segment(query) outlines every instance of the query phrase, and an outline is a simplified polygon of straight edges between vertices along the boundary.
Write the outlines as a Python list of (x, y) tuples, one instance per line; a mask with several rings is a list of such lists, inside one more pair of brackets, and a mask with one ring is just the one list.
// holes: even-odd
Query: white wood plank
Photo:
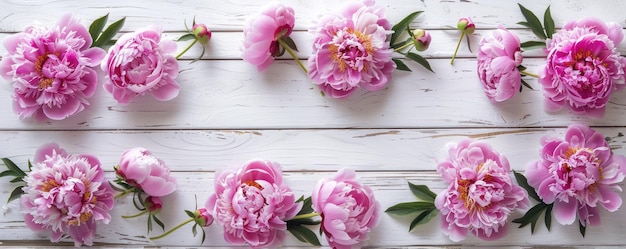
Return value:
[[(602, 226), (589, 228), (585, 238), (580, 237), (577, 226), (562, 226), (555, 222), (549, 233), (541, 222), (532, 236), (528, 227), (519, 230), (515, 224), (510, 224), (508, 236), (496, 241), (486, 242), (471, 236), (462, 242), (462, 246), (497, 246), (520, 245), (528, 246), (551, 245), (567, 246), (624, 245), (621, 236), (624, 226), (621, 217), (626, 216), (626, 209), (623, 208), (613, 213), (601, 212)], [(106, 246), (123, 244), (128, 245), (159, 246), (200, 246), (200, 238), (192, 236), (190, 226), (184, 227), (164, 239), (150, 242), (146, 237), (145, 217), (133, 219), (122, 219), (120, 215), (127, 215), (136, 213), (129, 196), (118, 201), (112, 213), (113, 219), (109, 225), (99, 225), (96, 242)], [(428, 246), (459, 246), (440, 232), (438, 218), (408, 234), (408, 226), (411, 219), (392, 216), (382, 213), (380, 225), (371, 233), (370, 244), (383, 247)], [(428, 185), (437, 193), (446, 187), (434, 172), (358, 172), (362, 183), (371, 186), (383, 210), (396, 203), (416, 200), (408, 190), (407, 181)], [(180, 181), (178, 190), (169, 196), (163, 198), (165, 205), (160, 215), (168, 228), (172, 227), (186, 219), (183, 209), (194, 209), (195, 195), (201, 206), (213, 190), (213, 172), (184, 172), (175, 174)], [(21, 215), (18, 211), (17, 203), (6, 204), (6, 213), (0, 217), (0, 230), (10, 230), (12, 233), (0, 233), (0, 241), (16, 243), (22, 240), (28, 241), (33, 240), (43, 244), (48, 237), (43, 233), (34, 233), (24, 226)], [(304, 172), (302, 173), (285, 173), (285, 179), (297, 195), (309, 195), (317, 180), (330, 176), (331, 172), (313, 174)], [(217, 226), (212, 226), (207, 229), (207, 239), (204, 246), (224, 246), (229, 245), (222, 239), (222, 230)], [(11, 186), (3, 180), (0, 184), (2, 188), (0, 200), (6, 199)], [(289, 234), (286, 246), (305, 246)], [(518, 211), (511, 217), (520, 217), (524, 212)], [(156, 231), (149, 236), (161, 234)], [(318, 228), (313, 226), (314, 232)]]
[[(184, 31), (184, 20), (190, 22), (195, 15), (198, 22), (206, 23), (212, 30), (226, 30), (230, 31), (241, 30), (247, 18), (258, 13), (260, 8), (268, 1), (245, 0), (229, 1), (213, 1), (191, 0), (182, 2), (174, 1), (149, 2), (116, 0), (103, 3), (99, 2), (48, 0), (35, 0), (26, 2), (7, 0), (2, 0), (0, 12), (0, 32), (13, 32), (20, 31), (35, 20), (45, 23), (55, 22), (62, 13), (73, 12), (87, 23), (109, 12), (111, 21), (126, 16), (127, 20), (124, 30), (134, 30), (140, 27), (157, 24), (170, 31)], [(425, 11), (423, 15), (417, 18), (412, 26), (428, 29), (455, 28), (459, 17), (471, 16), (479, 28), (494, 28), (501, 24), (510, 27), (522, 27), (516, 24), (524, 19), (515, 2), (492, 0), (480, 1), (470, 0), (466, 1), (412, 0), (377, 0), (378, 5), (386, 7), (386, 16), (392, 23), (396, 23), (413, 11)], [(526, 0), (518, 1), (541, 17), (548, 5), (552, 6), (552, 14), (557, 26), (562, 26), (566, 21), (585, 16), (592, 16), (624, 24), (623, 11), (626, 7), (626, 3), (618, 0), (601, 0), (595, 1), (567, 0), (539, 1)], [(296, 30), (307, 30), (318, 16), (335, 11), (343, 6), (344, 2), (331, 0), (311, 1), (283, 0), (283, 4), (294, 7), (296, 15)]]

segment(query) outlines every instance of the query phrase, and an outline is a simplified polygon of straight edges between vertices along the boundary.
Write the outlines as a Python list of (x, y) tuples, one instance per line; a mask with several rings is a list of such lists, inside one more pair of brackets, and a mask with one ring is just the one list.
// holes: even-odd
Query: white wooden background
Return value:
[[(170, 102), (158, 102), (149, 97), (136, 99), (128, 105), (120, 105), (100, 87), (87, 110), (66, 120), (38, 123), (20, 120), (11, 110), (11, 85), (0, 79), (0, 155), (23, 165), (41, 144), (55, 141), (71, 153), (91, 153), (101, 158), (109, 177), (113, 177), (112, 170), (123, 150), (138, 146), (149, 148), (170, 166), (179, 180), (178, 192), (164, 198), (164, 209), (160, 216), (169, 228), (186, 219), (183, 209), (194, 209), (194, 195), (202, 204), (213, 190), (214, 170), (241, 164), (251, 158), (263, 158), (283, 164), (286, 180), (298, 195), (309, 195), (316, 181), (343, 167), (356, 168), (363, 183), (371, 186), (383, 208), (402, 202), (415, 200), (405, 183), (428, 184), (436, 193), (445, 187), (435, 171), (436, 164), (443, 156), (443, 144), (469, 137), (486, 141), (507, 156), (514, 170), (522, 171), (528, 162), (539, 158), (539, 138), (546, 135), (562, 136), (566, 126), (573, 122), (585, 123), (612, 137), (626, 130), (626, 91), (617, 92), (612, 97), (604, 118), (596, 121), (563, 111), (552, 115), (543, 111), (541, 89), (533, 78), (527, 81), (537, 90), (526, 90), (508, 102), (492, 105), (485, 96), (476, 75), (476, 59), (463, 42), (454, 65), (448, 64), (459, 34), (455, 28), (458, 17), (471, 16), (478, 29), (471, 37), (474, 52), (479, 38), (501, 24), (520, 35), (523, 42), (534, 38), (531, 32), (515, 24), (523, 18), (515, 2), (494, 0), (379, 0), (378, 5), (385, 6), (388, 19), (394, 24), (412, 11), (426, 11), (411, 25), (431, 31), (433, 41), (430, 49), (422, 53), (428, 59), (436, 73), (431, 73), (410, 62), (414, 72), (394, 72), (392, 81), (386, 89), (376, 92), (358, 92), (344, 101), (321, 96), (318, 90), (289, 57), (279, 60), (262, 73), (240, 59), (242, 27), (248, 17), (255, 14), (266, 1), (250, 0), (212, 0), (160, 1), (0, 0), (0, 40), (36, 21), (54, 24), (63, 13), (71, 12), (79, 16), (85, 25), (108, 12), (112, 21), (127, 16), (124, 33), (149, 25), (162, 25), (168, 39), (183, 34), (185, 21), (194, 18), (214, 31), (204, 59), (192, 64), (188, 62), (201, 51), (196, 46), (179, 63), (181, 72), (178, 79), (182, 86), (179, 96)], [(383, 248), (395, 247), (502, 246), (549, 246), (608, 247), (626, 245), (623, 232), (626, 228), (626, 207), (614, 213), (602, 212), (602, 226), (588, 228), (586, 238), (580, 237), (577, 226), (562, 226), (554, 222), (550, 232), (541, 224), (532, 237), (529, 228), (519, 229), (511, 223), (509, 235), (498, 241), (486, 242), (470, 236), (460, 243), (453, 243), (440, 232), (438, 218), (408, 234), (409, 219), (382, 214), (382, 221), (371, 235), (369, 246)], [(111, 224), (98, 226), (96, 246), (200, 246), (200, 237), (192, 237), (190, 225), (162, 240), (148, 241), (144, 218), (123, 219), (119, 216), (136, 213), (129, 197), (116, 201)], [(536, 1), (527, 0), (520, 3), (541, 15), (549, 4), (557, 27), (572, 19), (593, 16), (625, 26), (626, 0), (570, 0)], [(24, 224), (17, 202), (3, 204), (13, 187), (6, 179), (0, 179), (0, 201), (4, 210), (0, 217), (0, 246), (31, 246), (74, 245), (70, 241), (51, 245), (47, 233), (32, 233)], [(311, 51), (312, 35), (306, 31), (318, 15), (339, 9), (344, 1), (326, 0), (317, 1), (281, 0), (296, 11), (296, 29), (292, 36), (300, 49), (299, 58), (306, 59)], [(537, 73), (545, 62), (543, 51), (525, 52), (524, 66)], [(206, 246), (226, 247), (220, 226), (207, 227)], [(615, 138), (611, 144), (615, 153), (626, 154), (626, 138)], [(289, 235), (285, 245), (289, 247), (306, 247)], [(188, 44), (180, 42), (179, 51)], [(150, 236), (161, 234), (156, 229)]]

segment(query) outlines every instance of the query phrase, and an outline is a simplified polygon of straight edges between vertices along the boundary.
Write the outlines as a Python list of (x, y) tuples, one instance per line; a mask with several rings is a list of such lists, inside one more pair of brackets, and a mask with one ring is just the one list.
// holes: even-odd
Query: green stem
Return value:
[(464, 32), (461, 32), (461, 35), (458, 41), (456, 48), (450, 62), (451, 66), (452, 65), (457, 54), (458, 50), (460, 46), (460, 44), (465, 34)]
[(408, 42), (408, 43), (394, 50), (395, 52), (399, 52), (404, 49), (414, 44), (412, 42)]
[(305, 219), (310, 218), (312, 218), (318, 216), (319, 216), (319, 214), (314, 212), (306, 214), (301, 214), (296, 216), (289, 220)]
[(522, 75), (531, 76), (529, 77), (539, 78), (539, 75), (529, 72), (525, 71), (521, 71), (520, 74)]
[(189, 218), (189, 219), (180, 224), (168, 231), (161, 235), (153, 237), (150, 237), (150, 240), (155, 240), (160, 239), (164, 237), (165, 237), (181, 227), (195, 220), (193, 219), (195, 218)]
[(128, 194), (134, 191), (134, 188), (129, 188), (131, 189), (128, 189), (114, 196), (114, 199), (117, 199), (127, 195)]
[(197, 43), (198, 40), (196, 39), (191, 43), (182, 51), (177, 55), (176, 56), (175, 58), (178, 59), (185, 53), (196, 43)]
[(123, 218), (133, 218), (138, 217), (148, 212), (147, 208), (146, 210), (143, 211), (137, 214), (128, 216), (120, 216)]
[(308, 74), (308, 70), (306, 68), (298, 58), (292, 49), (284, 42), (282, 38), (280, 38), (277, 40), (282, 47), (288, 52), (297, 63), (300, 67), (305, 73), (306, 74)]

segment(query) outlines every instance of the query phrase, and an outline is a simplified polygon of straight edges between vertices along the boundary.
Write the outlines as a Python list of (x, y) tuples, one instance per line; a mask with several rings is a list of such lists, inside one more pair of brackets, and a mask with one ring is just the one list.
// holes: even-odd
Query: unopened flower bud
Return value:
[(213, 218), (206, 208), (200, 208), (194, 212), (195, 216), (195, 222), (202, 227), (206, 227), (211, 225), (212, 224), (214, 219)]
[(461, 31), (466, 34), (473, 34), (475, 30), (475, 25), (473, 21), (468, 17), (462, 17), (464, 18), (460, 18), (457, 24), (457, 29)]
[(422, 29), (417, 29), (413, 31), (413, 40), (415, 49), (419, 51), (425, 51), (429, 47), (431, 40), (431, 36), (429, 33)]
[(194, 24), (193, 29), (193, 33), (196, 37), (198, 41), (202, 44), (207, 44), (211, 38), (212, 34), (210, 30), (208, 29), (206, 25), (202, 24)]
[(148, 196), (144, 201), (144, 205), (149, 212), (153, 214), (157, 214), (161, 211), (162, 207), (162, 202), (160, 198), (155, 196)]

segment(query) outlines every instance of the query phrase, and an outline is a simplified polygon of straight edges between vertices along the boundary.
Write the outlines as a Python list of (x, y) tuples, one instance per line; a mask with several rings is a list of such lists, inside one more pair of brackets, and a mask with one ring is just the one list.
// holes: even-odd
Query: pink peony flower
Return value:
[(569, 22), (551, 38), (547, 40), (547, 48), (548, 52), (547, 63), (538, 82), (543, 86), (546, 102), (546, 110), (551, 111), (559, 111), (563, 106), (567, 106), (576, 114), (586, 114), (594, 118), (599, 118), (603, 117), (606, 105), (612, 92), (623, 87), (625, 83), (624, 72), (626, 65), (626, 58), (621, 57), (616, 48), (624, 38), (621, 27), (615, 23), (604, 23), (594, 18), (587, 18), (577, 21)]
[(257, 66), (257, 71), (264, 71), (274, 61), (274, 57), (281, 55), (281, 47), (278, 40), (289, 36), (293, 29), (295, 21), (294, 10), (290, 7), (284, 5), (278, 2), (271, 2), (262, 9), (261, 14), (252, 18), (245, 24), (243, 29), (244, 35), (242, 58), (246, 61)]
[(510, 99), (518, 92), (521, 86), (521, 76), (517, 67), (521, 64), (523, 58), (521, 53), (519, 37), (501, 26), (499, 29), (494, 31), (491, 36), (486, 36), (481, 39), (477, 56), (478, 76), (483, 85), (484, 92), (491, 101), (500, 102)]
[(316, 186), (311, 197), (313, 209), (322, 217), (321, 229), (326, 236), (330, 246), (337, 249), (346, 248), (355, 248), (359, 247), (361, 243), (368, 240), (368, 233), (378, 224), (380, 217), (380, 205), (374, 198), (373, 191), (367, 186), (362, 185), (356, 181), (356, 174), (354, 170), (348, 169), (341, 169), (336, 175), (329, 179), (324, 179), (319, 181)]
[(355, 1), (350, 2), (337, 14), (329, 14), (321, 17), (317, 26), (312, 29), (315, 36), (313, 48), (313, 53), (308, 62), (308, 75), (323, 92), (334, 98), (341, 98), (349, 96), (358, 87), (363, 87), (370, 91), (376, 91), (382, 89), (391, 80), (391, 74), (395, 67), (395, 63), (390, 59), (393, 52), (386, 39), (391, 32), (391, 25), (383, 15), (383, 9), (375, 4), (373, 0), (365, 0), (361, 2)]
[(23, 32), (8, 36), (4, 41), (4, 45), (8, 53), (0, 62), (0, 74), (13, 84), (14, 95), (13, 110), (21, 119), (33, 117), (37, 120), (43, 120), (47, 119), (60, 120), (79, 113), (90, 103), (86, 100), (95, 94), (98, 76), (92, 67), (97, 66), (105, 55), (105, 51), (99, 48), (90, 48), (92, 40), (86, 28), (78, 23), (78, 19), (70, 15), (64, 15), (54, 27), (34, 26), (27, 26)]
[(572, 224), (576, 219), (577, 213), (580, 224), (595, 226), (600, 224), (598, 205), (611, 212), (616, 211), (622, 204), (621, 196), (614, 191), (622, 191), (619, 185), (624, 179), (623, 168), (626, 164), (626, 157), (620, 155), (612, 154), (610, 149), (602, 134), (584, 125), (575, 124), (569, 126), (563, 139), (551, 137), (544, 137), (541, 142), (542, 146), (541, 159), (531, 163), (526, 168), (526, 176), (530, 185), (534, 188), (541, 199), (547, 204), (554, 203), (553, 210), (555, 219), (561, 224)]
[(100, 221), (106, 224), (110, 221), (111, 217), (108, 212), (114, 207), (113, 190), (104, 179), (104, 174), (99, 161), (96, 157), (89, 155), (79, 155), (75, 156), (69, 155), (55, 143), (45, 145), (39, 148), (35, 155), (31, 170), (24, 179), (27, 185), (23, 189), (24, 193), (20, 198), (22, 212), (25, 212), (25, 222), (28, 227), (36, 231), (48, 230), (51, 235), (51, 241), (56, 242), (62, 239), (64, 235), (68, 235), (74, 239), (76, 247), (82, 244), (92, 245), (96, 230), (96, 222)]
[(514, 185), (509, 174), (510, 168), (508, 160), (487, 144), (466, 139), (457, 144), (449, 145), (448, 156), (444, 161), (439, 164), (437, 170), (445, 182), (449, 184), (447, 189), (438, 194), (435, 200), (435, 206), (440, 211), (443, 232), (456, 242), (463, 240), (468, 231), (480, 238), (486, 240), (494, 240), (503, 237), (507, 231), (507, 220), (510, 214), (517, 208), (526, 208), (529, 204), (526, 191), (518, 185)]
[(168, 195), (175, 191), (177, 183), (176, 179), (170, 175), (170, 171), (163, 161), (155, 156), (145, 148), (138, 147), (127, 150), (122, 154), (119, 165), (116, 168), (116, 173), (130, 185), (141, 189), (147, 194), (151, 196), (159, 197)]
[(178, 63), (175, 57), (170, 54), (176, 51), (176, 42), (169, 40), (161, 40), (161, 29), (154, 27), (147, 27), (134, 32), (122, 35), (110, 49), (101, 65), (102, 69), (105, 73), (108, 80), (105, 82), (104, 87), (116, 99), (118, 103), (126, 104), (134, 97), (138, 95), (144, 95), (149, 92), (156, 99), (160, 101), (166, 101), (175, 98), (179, 92), (180, 86), (175, 79), (178, 75)]
[(287, 228), (286, 221), (294, 217), (301, 210), (302, 203), (295, 204), (294, 192), (282, 181), (282, 169), (278, 163), (260, 160), (251, 160), (246, 163), (237, 171), (228, 170), (216, 173), (215, 184), (215, 193), (210, 196), (206, 204), (207, 209), (219, 224), (223, 226), (225, 240), (232, 244), (241, 245), (245, 243), (254, 248), (276, 247), (281, 244), (285, 236), (284, 232)]

